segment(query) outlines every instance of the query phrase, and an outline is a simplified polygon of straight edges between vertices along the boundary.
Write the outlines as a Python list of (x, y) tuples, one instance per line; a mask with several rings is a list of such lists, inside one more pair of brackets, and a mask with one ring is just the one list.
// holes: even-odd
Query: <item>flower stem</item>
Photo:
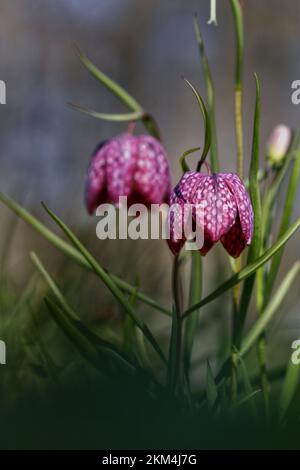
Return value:
[(244, 49), (244, 36), (243, 15), (241, 6), (239, 0), (230, 0), (233, 15), (236, 41), (236, 55), (235, 78), (235, 125), (236, 131), (237, 153), (237, 171), (241, 179), (243, 178), (243, 114), (242, 110), (243, 92), (243, 71)]
[(213, 170), (216, 174), (219, 170), (218, 150), (217, 139), (216, 125), (215, 106), (215, 90), (214, 83), (210, 67), (206, 53), (204, 44), (200, 29), (198, 19), (196, 14), (194, 20), (194, 27), (196, 39), (198, 46), (204, 74), (206, 91), (208, 107), (210, 123), (211, 135), (211, 164)]
[[(238, 321), (239, 304), (240, 296), (240, 292), (239, 285), (235, 285), (232, 290), (233, 313), (232, 326), (232, 339), (231, 362), (231, 366), (230, 370), (231, 374), (230, 378), (231, 382), (231, 387), (230, 385), (231, 390), (230, 395), (232, 404), (236, 403), (237, 397), (237, 367), (236, 354), (234, 349), (235, 345), (235, 339)], [(235, 266), (236, 272), (238, 272), (241, 266), (240, 259), (239, 257), (236, 261)]]
[(269, 422), (270, 412), (270, 392), (268, 376), (267, 372), (266, 355), (266, 340), (264, 332), (258, 340), (257, 345), (257, 351), (259, 363), (260, 371), (260, 382), (262, 390), (263, 396), (264, 408), (266, 421)]
[[(267, 371), (266, 344), (266, 338), (265, 333), (262, 333), (258, 339), (257, 344), (257, 352), (260, 374), (260, 381), (263, 397), (265, 415), (267, 423), (269, 420), (269, 414), (270, 408), (269, 391), (270, 393), (269, 387)], [(257, 299), (256, 302), (257, 306), (258, 318), (262, 315), (264, 307), (264, 289), (265, 291), (264, 274), (263, 269), (259, 269), (257, 272), (257, 282), (256, 295)]]
[(235, 95), (235, 124), (236, 130), (237, 152), (237, 172), (242, 180), (244, 176), (243, 149), (243, 124), (242, 101), (242, 90), (241, 86), (236, 88)]
[(237, 401), (237, 388), (238, 384), (237, 363), (237, 357), (236, 353), (232, 347), (231, 356), (231, 369), (230, 367), (231, 372), (230, 393), (230, 397), (232, 405), (234, 405)]
[(169, 365), (169, 372), (168, 383), (170, 391), (175, 394), (178, 387), (178, 382), (180, 377), (181, 355), (182, 331), (182, 302), (183, 298), (182, 291), (182, 287), (179, 270), (180, 266), (179, 255), (176, 255), (173, 262), (172, 281), (172, 289), (174, 305), (174, 311), (172, 325), (172, 331), (170, 344)]
[[(242, 108), (243, 96), (243, 69), (244, 47), (244, 37), (243, 16), (241, 6), (239, 0), (230, 0), (234, 23), (236, 45), (235, 74), (235, 125), (237, 154), (237, 172), (242, 180), (244, 176), (243, 147), (243, 112)], [(240, 286), (235, 286), (233, 289), (233, 340), (234, 343), (237, 320), (237, 315), (239, 311), (240, 291)], [(237, 373), (235, 357), (233, 351), (231, 354), (231, 398), (233, 402), (237, 397)], [(241, 256), (235, 261), (235, 270), (236, 272), (240, 271), (242, 265)]]

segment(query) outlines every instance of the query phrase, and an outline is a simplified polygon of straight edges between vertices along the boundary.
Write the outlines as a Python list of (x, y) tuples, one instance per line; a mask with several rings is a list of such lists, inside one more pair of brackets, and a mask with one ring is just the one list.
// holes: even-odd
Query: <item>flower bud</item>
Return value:
[(270, 136), (267, 147), (267, 154), (268, 160), (270, 164), (275, 166), (279, 165), (287, 153), (290, 145), (291, 139), (292, 134), (290, 128), (285, 125), (281, 124), (276, 126), (273, 130)]

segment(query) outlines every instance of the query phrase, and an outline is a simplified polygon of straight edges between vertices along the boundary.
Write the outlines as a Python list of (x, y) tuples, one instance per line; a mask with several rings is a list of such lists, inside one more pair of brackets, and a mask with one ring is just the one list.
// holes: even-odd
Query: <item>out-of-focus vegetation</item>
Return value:
[[(9, 137), (5, 148), (20, 171), (20, 150), (24, 156), (25, 179), (39, 184), (32, 193), (35, 199), (57, 200), (67, 226), (50, 213), (69, 240), (62, 242), (54, 224), (41, 225), (12, 201), (2, 196), (3, 202), (59, 249), (55, 249), (20, 222), (10, 219), (6, 210), (2, 233), (0, 300), (0, 338), (7, 343), (7, 364), (0, 368), (1, 416), (1, 448), (170, 447), (232, 447), (237, 448), (298, 447), (296, 429), (299, 422), (299, 371), (290, 365), (291, 341), (298, 337), (299, 325), (291, 331), (284, 330), (290, 323), (275, 321), (285, 309), (291, 311), (299, 300), (291, 288), (299, 270), (299, 262), (290, 267), (295, 258), (292, 246), (281, 264), (288, 269), (273, 288), (282, 248), (298, 227), (299, 219), (292, 223), (299, 169), (299, 144), (297, 136), (284, 164), (258, 185), (260, 147), (258, 143), (260, 101), (257, 86), (252, 155), (249, 186), (256, 215), (260, 213), (259, 200), (262, 191), (262, 224), (256, 224), (256, 233), (263, 227), (262, 244), (255, 242), (245, 267), (236, 265), (237, 277), (233, 276), (224, 257), (209, 254), (202, 273), (191, 261), (187, 255), (180, 259), (182, 274), (186, 320), (200, 300), (197, 278), (206, 280), (199, 320), (191, 325), (194, 348), (184, 350), (184, 362), (180, 371), (180, 388), (174, 380), (177, 364), (176, 338), (178, 327), (170, 287), (170, 255), (164, 242), (95, 242), (93, 221), (82, 224), (83, 214), (74, 207), (82, 197), (81, 186), (87, 159), (80, 160), (99, 129), (95, 122), (79, 137), (83, 118), (79, 116), (73, 129), (68, 112), (55, 113), (66, 95), (53, 78), (51, 63), (58, 66), (48, 53), (46, 61), (37, 59), (37, 63), (45, 66), (42, 91), (60, 90), (53, 103), (47, 102), (53, 112), (46, 116), (33, 105), (33, 119), (25, 122), (35, 135), (30, 147), (26, 127), (18, 145)], [(127, 56), (125, 71), (115, 65), (120, 81), (137, 96), (143, 93), (143, 86), (151, 91), (147, 98), (139, 100), (152, 112), (155, 107), (174, 155), (178, 156), (194, 141), (189, 132), (198, 137), (199, 119), (184, 111), (180, 96), (169, 85), (173, 67), (178, 68), (178, 50), (170, 40), (171, 49), (176, 51), (176, 61), (162, 49), (163, 37), (153, 31), (171, 32), (161, 24), (163, 17), (171, 30), (181, 24), (186, 8), (181, 1), (172, 3), (171, 16), (165, 6), (159, 8), (160, 13), (148, 2), (130, 1), (125, 15), (113, 19), (124, 26), (120, 34), (122, 45), (114, 41), (108, 27), (106, 34), (106, 60), (103, 61), (103, 41), (100, 63), (109, 66), (115, 51), (110, 44), (117, 44), (121, 64)], [(228, 138), (228, 94), (222, 94), (220, 120), (226, 120), (226, 126), (218, 125), (222, 169), (232, 170), (233, 137)], [(231, 337), (231, 305), (229, 292), (240, 280), (245, 281), (239, 313), (243, 320), (250, 307), (246, 325), (242, 321), (236, 337)], [(72, 100), (79, 94), (91, 102), (94, 109), (94, 89), (79, 84), (77, 74), (65, 66), (60, 48), (60, 78), (66, 73)], [(249, 163), (253, 114), (245, 111), (245, 161)], [(247, 30), (255, 16), (265, 28), (264, 9), (256, 2), (245, 21)], [(229, 60), (220, 89), (232, 88), (232, 65)], [(253, 276), (257, 273), (257, 293), (262, 295), (264, 302), (250, 302)], [(221, 19), (229, 12), (222, 6), (219, 11), (221, 28), (218, 33), (232, 39)], [(178, 100), (176, 123), (168, 117), (173, 114), (167, 99)], [(185, 73), (195, 74), (193, 60), (183, 66)], [(132, 26), (136, 11), (144, 12), (137, 28)], [(57, 26), (58, 37), (64, 37), (64, 23), (62, 19)], [(267, 119), (274, 114), (272, 106), (264, 103)], [(261, 65), (262, 83), (271, 73)], [(101, 103), (119, 112), (106, 96)], [(30, 9), (22, 15), (30, 22), (35, 17)], [(245, 109), (251, 106), (245, 81)], [(219, 71), (225, 64), (218, 58), (212, 62)], [(276, 216), (284, 203), (279, 232)], [(295, 111), (286, 106), (287, 124)], [(258, 361), (254, 346), (257, 340), (262, 360)], [(25, 192), (20, 179), (16, 178), (18, 192)], [(46, 129), (52, 129), (53, 139), (45, 138)], [(4, 172), (11, 172), (11, 163), (4, 162)], [(171, 93), (168, 98), (161, 90), (162, 83)], [(165, 62), (168, 68), (168, 80), (163, 81)], [(142, 30), (144, 40), (138, 45), (137, 38)], [(183, 31), (192, 31), (192, 18), (189, 14), (189, 28)], [(160, 80), (153, 82), (152, 67)], [(194, 123), (185, 135), (186, 122)], [(285, 177), (293, 164), (291, 180)], [(6, 3), (6, 15), (11, 15), (11, 7)], [(94, 38), (87, 33), (94, 52)], [(39, 71), (35, 76), (41, 93)], [(214, 54), (219, 51), (211, 38)], [(154, 50), (152, 55), (145, 52), (144, 47)], [(112, 130), (101, 124), (101, 132)], [(104, 288), (103, 281), (118, 301)], [(67, 12), (72, 2), (64, 2)], [(285, 34), (296, 34), (291, 27)], [(20, 147), (24, 139), (29, 147)], [(137, 73), (143, 69), (143, 80)], [(147, 63), (154, 56), (151, 68)], [(260, 63), (258, 52), (255, 63)], [(268, 126), (263, 125), (263, 136)], [(256, 318), (256, 309), (262, 318)], [(290, 13), (287, 1), (286, 14)]]

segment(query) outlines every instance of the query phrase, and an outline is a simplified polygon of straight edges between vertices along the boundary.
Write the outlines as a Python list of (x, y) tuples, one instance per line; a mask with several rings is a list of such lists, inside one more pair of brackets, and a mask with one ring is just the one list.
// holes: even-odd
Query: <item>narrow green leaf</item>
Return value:
[(2, 230), (2, 240), (0, 260), (0, 276), (5, 273), (6, 266), (10, 258), (11, 252), (12, 254), (13, 243), (18, 226), (18, 219), (12, 217), (6, 224), (5, 230)]
[[(126, 315), (125, 314), (123, 324), (123, 346), (125, 351), (130, 355), (136, 355), (136, 341), (137, 337), (136, 332), (136, 324), (130, 316)], [(136, 295), (138, 291), (138, 284), (137, 284), (133, 293), (130, 297), (129, 301), (133, 308), (136, 306)]]
[(167, 383), (171, 393), (176, 393), (178, 379), (181, 378), (181, 360), (182, 326), (181, 316), (183, 295), (182, 290), (182, 285), (180, 273), (181, 262), (180, 255), (176, 255), (173, 260), (172, 279), (173, 312), (171, 333), (168, 363), (168, 370)]
[[(283, 213), (280, 226), (279, 233), (279, 238), (285, 232), (290, 222), (292, 215), (293, 209), (296, 199), (297, 192), (300, 175), (300, 149), (298, 149), (296, 153), (295, 161), (293, 166), (286, 197), (285, 204), (283, 208)], [(266, 304), (268, 302), (278, 273), (281, 261), (283, 254), (283, 248), (277, 252), (272, 261), (269, 273), (268, 272), (267, 282), (264, 299)]]
[(255, 261), (238, 272), (226, 281), (214, 291), (198, 303), (193, 306), (189, 308), (184, 312), (183, 317), (185, 318), (196, 310), (212, 301), (245, 279), (246, 279), (273, 257), (276, 252), (282, 248), (285, 244), (292, 236), (300, 226), (300, 218), (298, 218), (284, 234), (277, 240), (275, 244), (268, 249)]
[[(261, 183), (265, 181), (268, 176), (268, 171), (265, 169), (259, 169), (258, 176), (259, 183)], [(244, 184), (247, 190), (248, 188), (249, 190), (250, 183), (249, 178), (245, 178), (247, 179), (244, 179)]]
[(203, 69), (205, 81), (207, 100), (209, 112), (209, 116), (211, 132), (211, 164), (213, 172), (217, 173), (219, 170), (218, 152), (217, 145), (216, 120), (215, 115), (215, 92), (213, 80), (212, 75), (206, 53), (204, 44), (200, 30), (199, 23), (196, 14), (194, 20), (194, 27), (196, 39), (198, 46)]
[[(4, 204), (18, 216), (27, 223), (42, 236), (57, 248), (72, 259), (82, 267), (92, 272), (94, 272), (91, 266), (77, 249), (76, 249), (70, 244), (66, 242), (54, 233), (25, 209), (14, 201), (0, 192), (0, 200)], [(169, 311), (158, 304), (152, 299), (139, 291), (136, 295), (140, 301), (167, 315), (172, 315)], [(106, 271), (107, 273), (113, 280), (121, 290), (131, 295), (132, 295), (136, 288), (116, 276)]]
[(19, 298), (17, 303), (14, 308), (10, 316), (10, 320), (13, 320), (18, 313), (19, 312), (26, 308), (26, 306), (28, 303), (33, 297), (35, 293), (37, 285), (37, 277), (36, 272), (29, 280), (26, 286), (22, 292)]
[(187, 79), (184, 79), (185, 81), (189, 86), (192, 90), (196, 97), (203, 115), (204, 123), (205, 135), (205, 139), (203, 151), (199, 162), (197, 167), (197, 171), (201, 171), (200, 170), (202, 164), (205, 160), (210, 148), (211, 142), (211, 136), (210, 121), (208, 113), (204, 102), (198, 91), (196, 89)]
[(42, 358), (44, 367), (49, 376), (56, 385), (60, 385), (60, 379), (58, 374), (60, 367), (56, 365), (51, 356), (47, 348), (44, 343), (36, 317), (38, 312), (31, 310), (32, 325), (33, 327), (34, 343), (37, 344)]
[(286, 372), (281, 392), (280, 401), (280, 420), (283, 420), (295, 396), (296, 391), (297, 391), (300, 380), (300, 368), (299, 364), (295, 364), (292, 362), (292, 358), (290, 358), (288, 366)]
[[(47, 271), (38, 257), (35, 253), (31, 253), (31, 258), (36, 268), (43, 278), (49, 287), (60, 307), (60, 325), (64, 331), (68, 333), (68, 336), (79, 346), (81, 345), (84, 351), (89, 351), (89, 357), (98, 358), (98, 349), (104, 348), (118, 355), (124, 361), (129, 361), (120, 351), (119, 349), (93, 332), (82, 323), (78, 316), (70, 306), (64, 296), (51, 276)], [(66, 331), (67, 326), (70, 328)], [(56, 320), (59, 320), (56, 315)], [(72, 335), (75, 337), (72, 339)]]
[(288, 292), (297, 275), (299, 274), (300, 270), (300, 263), (298, 260), (286, 275), (283, 280), (281, 284), (266, 307), (248, 333), (242, 342), (240, 353), (243, 357), (247, 353), (257, 340), (266, 328), (269, 323), (280, 306), (284, 298)]
[[(108, 356), (105, 352), (105, 348), (101, 353), (83, 334), (79, 331), (69, 317), (65, 315), (66, 311), (61, 307), (46, 297), (45, 301), (48, 308), (49, 312), (59, 327), (69, 339), (84, 359), (91, 363), (97, 370), (106, 375), (110, 375), (110, 360), (112, 359), (114, 351), (110, 350)], [(125, 362), (117, 355), (116, 356), (122, 360), (122, 364)]]
[(184, 173), (191, 170), (190, 169), (186, 161), (186, 157), (191, 154), (201, 149), (199, 148), (201, 147), (195, 147), (190, 149), (189, 149), (183, 153), (183, 154), (180, 159), (180, 163), (183, 173)]
[(142, 111), (142, 108), (140, 104), (123, 88), (97, 68), (79, 48), (75, 46), (75, 50), (80, 60), (85, 67), (95, 79), (103, 85), (126, 105), (134, 111)]
[[(256, 96), (253, 131), (252, 154), (249, 175), (249, 190), (254, 213), (254, 230), (252, 242), (248, 254), (247, 265), (248, 265), (257, 259), (261, 252), (262, 241), (261, 222), (261, 200), (259, 180), (259, 144), (260, 122), (260, 90), (259, 81), (257, 76), (255, 73), (256, 92)], [(253, 275), (247, 278), (244, 284), (240, 304), (236, 330), (235, 335), (235, 346), (239, 348), (245, 321), (255, 280), (256, 272)]]
[(254, 400), (250, 400), (248, 403), (248, 398), (254, 396), (255, 392), (252, 387), (251, 381), (249, 375), (246, 363), (236, 348), (234, 348), (235, 352), (237, 356), (239, 369), (238, 370), (240, 374), (242, 380), (246, 398), (245, 398), (239, 402), (241, 405), (241, 402), (246, 402), (249, 406), (249, 410), (254, 419), (257, 415), (257, 412), (256, 405)]
[(78, 239), (66, 225), (49, 209), (43, 203), (43, 206), (52, 219), (54, 220), (90, 265), (96, 274), (97, 273), (103, 282), (113, 295), (125, 312), (133, 319), (137, 326), (143, 333), (153, 348), (157, 353), (164, 363), (166, 363), (165, 358), (159, 346), (151, 332), (147, 326), (136, 314), (130, 303), (126, 298), (113, 280)]
[(257, 394), (261, 392), (261, 390), (259, 389), (252, 392), (248, 395), (239, 401), (236, 406), (238, 408), (242, 406), (247, 403), (247, 405), (249, 401), (252, 402), (252, 400)]
[(244, 50), (244, 33), (242, 9), (239, 0), (231, 0), (231, 7), (233, 15), (235, 35), (236, 52), (235, 53), (235, 126), (236, 132), (237, 154), (237, 174), (243, 179), (244, 165), (243, 122), (243, 72)]
[(252, 154), (249, 176), (250, 181), (249, 188), (251, 200), (254, 212), (254, 230), (253, 239), (249, 251), (248, 263), (254, 261), (259, 256), (261, 248), (261, 199), (259, 181), (258, 174), (259, 176), (259, 153), (260, 131), (260, 87), (257, 75), (255, 73), (256, 93), (256, 97), (254, 119), (253, 131)]
[(263, 240), (264, 246), (267, 244), (267, 241), (271, 232), (272, 222), (275, 204), (281, 189), (283, 181), (292, 162), (295, 158), (297, 154), (297, 148), (299, 147), (300, 135), (300, 131), (298, 131), (294, 137), (289, 151), (285, 158), (281, 167), (276, 172), (274, 179), (265, 196), (262, 209)]
[(43, 277), (52, 292), (57, 300), (66, 311), (68, 311), (69, 315), (75, 319), (76, 321), (77, 317), (72, 310), (69, 306), (64, 296), (61, 292), (56, 284), (50, 275), (44, 267), (41, 261), (37, 255), (33, 252), (31, 252), (30, 255), (32, 261), (36, 268)]
[(145, 113), (141, 105), (122, 87), (110, 78), (96, 67), (78, 47), (75, 47), (75, 49), (79, 58), (82, 63), (94, 78), (103, 85), (130, 109), (134, 112), (139, 112), (143, 114), (142, 120), (144, 125), (151, 135), (152, 135), (160, 140), (160, 134), (158, 126), (154, 118), (149, 113)]
[(218, 393), (217, 386), (214, 379), (209, 361), (207, 361), (206, 376), (206, 388), (207, 400), (209, 409), (213, 408), (218, 396)]
[(77, 105), (78, 104), (69, 103), (68, 105), (74, 110), (88, 115), (94, 118), (102, 120), (118, 122), (129, 122), (143, 119), (144, 115), (144, 111), (138, 111), (130, 113), (114, 114), (110, 114), (102, 113)]

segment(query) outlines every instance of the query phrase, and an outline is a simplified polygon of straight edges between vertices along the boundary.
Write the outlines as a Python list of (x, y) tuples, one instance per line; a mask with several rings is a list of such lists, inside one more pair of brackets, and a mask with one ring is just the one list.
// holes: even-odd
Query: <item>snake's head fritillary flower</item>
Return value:
[[(195, 224), (200, 224), (200, 228), (203, 232), (203, 244), (199, 252), (204, 255), (220, 240), (227, 252), (233, 257), (238, 257), (247, 245), (251, 243), (253, 232), (253, 210), (249, 196), (240, 178), (235, 173), (221, 173), (209, 175), (191, 171), (184, 174), (180, 181), (171, 194), (169, 219), (170, 233), (169, 246), (174, 254), (178, 253), (186, 241), (184, 230), (180, 229), (184, 227), (184, 205), (188, 204), (196, 208), (193, 217)], [(176, 204), (177, 210), (172, 210), (172, 204)], [(181, 234), (180, 238), (176, 237)]]
[(273, 130), (269, 138), (267, 146), (267, 151), (268, 159), (271, 165), (276, 165), (280, 164), (287, 153), (291, 142), (292, 134), (291, 129), (285, 125), (281, 124), (276, 126)]
[(142, 203), (146, 205), (157, 204), (168, 201), (170, 192), (170, 177), (168, 159), (165, 149), (157, 139), (146, 135), (134, 136), (130, 133), (125, 133), (102, 143), (98, 146), (92, 156), (87, 175), (86, 186), (86, 208), (91, 215), (100, 203), (110, 202), (117, 205), (121, 196), (127, 196), (129, 204)]

